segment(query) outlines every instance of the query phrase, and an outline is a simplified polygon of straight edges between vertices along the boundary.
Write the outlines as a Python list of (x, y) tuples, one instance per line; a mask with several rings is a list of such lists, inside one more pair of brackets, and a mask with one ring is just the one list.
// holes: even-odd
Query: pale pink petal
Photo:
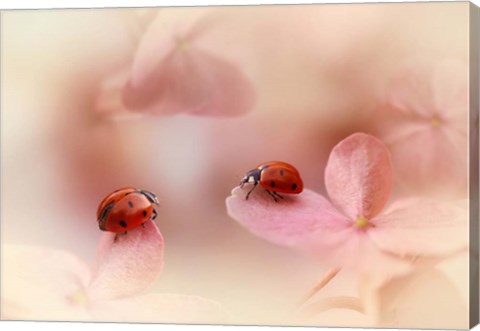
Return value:
[(437, 61), (413, 59), (408, 65), (401, 66), (398, 73), (387, 86), (386, 106), (381, 113), (381, 136), (390, 149), (395, 170), (401, 184), (418, 193), (439, 196), (460, 196), (466, 192), (467, 180), (468, 84), (468, 65), (458, 61)]
[(252, 108), (255, 101), (255, 94), (252, 84), (239, 65), (221, 56), (221, 49), (214, 52), (204, 49), (199, 36), (207, 34), (215, 17), (209, 9), (198, 8), (178, 11), (174, 10), (160, 13), (143, 37), (134, 60), (131, 76), (123, 91), (123, 100), (127, 108), (143, 112), (163, 114), (188, 113), (198, 115), (226, 116), (237, 115), (248, 111)]
[(123, 99), (126, 106), (133, 110), (140, 110), (162, 114), (187, 113), (198, 115), (231, 116), (240, 114), (250, 110), (253, 106), (255, 99), (255, 94), (251, 83), (238, 66), (220, 57), (197, 48), (187, 46), (185, 50), (181, 49), (175, 50), (159, 65), (143, 83), (134, 86), (130, 80), (123, 90)]
[(410, 257), (448, 255), (466, 248), (468, 244), (468, 208), (458, 203), (431, 201), (426, 199), (412, 198), (398, 201), (371, 222), (376, 225), (368, 231), (369, 236), (381, 249), (396, 255)]
[(99, 321), (124, 322), (170, 323), (214, 324), (225, 323), (229, 321), (229, 315), (220, 304), (214, 301), (194, 296), (174, 294), (151, 294), (116, 300), (102, 301), (95, 302), (91, 307), (91, 312), (94, 318)]
[(398, 72), (393, 75), (391, 80), (386, 85), (387, 92), (385, 98), (388, 104), (392, 107), (390, 110), (399, 111), (413, 119), (430, 119), (434, 116), (445, 119), (447, 118), (464, 117), (468, 110), (468, 65), (460, 61), (452, 60), (436, 60), (421, 58), (412, 58), (407, 62), (399, 66)]
[(459, 291), (449, 278), (440, 271), (433, 268), (416, 269), (415, 272), (404, 277), (396, 277), (382, 286), (378, 291), (378, 305), (381, 309), (379, 315), (380, 319), (377, 326), (384, 328), (422, 328), (445, 329), (468, 329), (468, 312), (466, 302), (463, 301)]
[(250, 187), (246, 186), (242, 189), (238, 187), (232, 190), (232, 195), (226, 199), (227, 212), (234, 219), (254, 234), (262, 238), (281, 245), (292, 246), (300, 243), (311, 234), (328, 230), (340, 231), (353, 223), (342, 215), (321, 195), (307, 189), (298, 195), (283, 195), (284, 199), (275, 202), (262, 187), (257, 187), (248, 200), (244, 199)]
[[(435, 128), (426, 126), (431, 125), (428, 123), (424, 125), (424, 130), (420, 130), (403, 140), (399, 140), (389, 144), (396, 175), (398, 176), (400, 185), (404, 185), (420, 193), (439, 195), (446, 191), (448, 194), (465, 195), (467, 184), (467, 161), (468, 149), (466, 136), (453, 132), (448, 128), (441, 127)], [(405, 124), (405, 126), (414, 126), (409, 124)], [(400, 128), (394, 131), (399, 132)]]
[(343, 140), (334, 147), (330, 155), (325, 171), (325, 185), (332, 202), (353, 220), (360, 216), (371, 218), (380, 212), (390, 196), (392, 185), (392, 168), (389, 152), (383, 143), (373, 136), (362, 133), (355, 133)]
[(360, 229), (354, 226), (350, 226), (341, 230), (333, 231), (330, 229), (316, 232), (309, 237), (302, 240), (299, 247), (308, 252), (321, 262), (344, 269), (349, 270), (370, 278), (375, 284), (380, 284), (392, 277), (398, 275), (405, 274), (411, 271), (412, 267), (409, 263), (397, 257), (385, 253), (370, 239), (367, 233), (370, 230)]
[(84, 291), (90, 277), (89, 270), (85, 263), (69, 252), (36, 246), (2, 245), (2, 259), (1, 320), (85, 320), (90, 319), (85, 309), (86, 297)]
[(440, 113), (442, 118), (446, 120), (455, 120), (460, 122), (462, 131), (466, 132), (468, 124), (469, 102), (468, 96), (469, 90), (468, 78), (469, 76), (469, 68), (468, 63), (452, 60), (445, 60), (437, 63), (430, 63), (430, 65), (435, 67), (431, 80), (433, 95), (433, 99), (435, 103), (435, 109)]
[(136, 117), (142, 116), (142, 114), (132, 112), (124, 106), (122, 94), (124, 87), (129, 78), (130, 72), (129, 68), (124, 68), (107, 78), (99, 85), (98, 92), (95, 98), (93, 107), (96, 113), (102, 116), (117, 120), (120, 119), (130, 119)]
[(139, 227), (129, 231), (127, 235), (119, 236), (117, 241), (114, 242), (115, 233), (103, 233), (102, 235), (97, 253), (96, 262), (92, 279), (88, 287), (88, 295), (91, 300), (106, 299), (110, 299), (134, 295), (139, 293), (151, 285), (157, 279), (161, 272), (163, 266), (164, 244), (163, 238), (159, 230), (153, 221), (145, 222), (145, 227)]
[(205, 8), (170, 8), (172, 9), (159, 11), (156, 17), (152, 22), (142, 37), (134, 57), (131, 72), (132, 86), (137, 88), (145, 83), (160, 64), (165, 61), (178, 46), (187, 39), (189, 44), (194, 43), (206, 24), (211, 20), (210, 13), (213, 9)]
[(433, 65), (428, 65), (417, 59), (405, 65), (398, 71), (387, 85), (386, 101), (393, 107), (391, 110), (399, 111), (414, 118), (429, 118), (435, 114), (435, 101), (433, 98), (434, 93), (431, 79), (433, 75), (434, 69)]

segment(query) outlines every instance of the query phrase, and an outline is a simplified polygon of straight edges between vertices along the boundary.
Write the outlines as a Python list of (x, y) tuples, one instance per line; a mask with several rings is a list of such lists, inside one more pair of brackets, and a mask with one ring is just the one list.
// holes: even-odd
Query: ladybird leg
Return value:
[(283, 199), (284, 199), (284, 197), (278, 193), (274, 191), (273, 190), (273, 194), (277, 197)]
[(279, 202), (278, 201), (276, 197), (275, 194), (268, 190), (265, 191), (273, 198), (275, 202)]
[(155, 220), (157, 216), (157, 213), (155, 208), (154, 207), (152, 215), (151, 220)]
[(258, 183), (256, 182), (255, 182), (253, 187), (247, 194), (245, 200), (248, 200), (249, 196), (251, 193), (256, 187)]
[(116, 233), (114, 239), (114, 243), (118, 241), (118, 239), (120, 236), (124, 236), (127, 235), (127, 231), (126, 231), (122, 233)]

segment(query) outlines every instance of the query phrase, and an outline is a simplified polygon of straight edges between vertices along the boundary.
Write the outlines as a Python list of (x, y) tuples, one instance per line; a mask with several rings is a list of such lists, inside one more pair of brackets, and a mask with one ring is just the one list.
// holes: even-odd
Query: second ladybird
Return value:
[(274, 200), (276, 203), (279, 198), (284, 198), (278, 193), (295, 194), (300, 194), (303, 190), (303, 182), (297, 169), (292, 165), (288, 163), (280, 161), (272, 161), (270, 162), (262, 163), (254, 169), (247, 172), (240, 182), (240, 186), (242, 187), (247, 183), (253, 184), (253, 188), (246, 194), (246, 199), (248, 199), (252, 191), (260, 184)]

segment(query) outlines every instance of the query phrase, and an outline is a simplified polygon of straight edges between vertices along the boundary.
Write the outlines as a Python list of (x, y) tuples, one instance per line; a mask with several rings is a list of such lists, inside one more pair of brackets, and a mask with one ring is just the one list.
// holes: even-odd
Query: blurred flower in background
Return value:
[(390, 148), (398, 177), (398, 183), (407, 187), (410, 191), (433, 195), (445, 195), (455, 198), (464, 198), (467, 192), (468, 120), (468, 65), (459, 61), (433, 61), (429, 59), (411, 59), (408, 64), (401, 65), (384, 87), (384, 102), (379, 112), (380, 117), (377, 123), (380, 135)]
[[(233, 116), (250, 111), (254, 105), (255, 93), (251, 82), (238, 64), (222, 56), (221, 40), (212, 44), (213, 48), (202, 43), (202, 37), (209, 34), (209, 30), (223, 28), (213, 10), (204, 8), (187, 11), (182, 20), (178, 20), (177, 11), (167, 12), (160, 12), (142, 36), (131, 67), (124, 71), (128, 74), (122, 72), (106, 82), (99, 96), (99, 110), (109, 111), (115, 113), (126, 109), (145, 113), (168, 114), (188, 113), (192, 115)], [(101, 109), (105, 105), (110, 105), (115, 109)], [(112, 92), (112, 86), (118, 90)]]

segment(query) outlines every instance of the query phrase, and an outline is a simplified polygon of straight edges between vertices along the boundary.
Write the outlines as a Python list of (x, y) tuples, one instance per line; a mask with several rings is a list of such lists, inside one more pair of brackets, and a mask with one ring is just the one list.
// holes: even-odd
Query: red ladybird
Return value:
[(277, 198), (284, 198), (278, 193), (297, 194), (303, 192), (303, 182), (297, 169), (290, 164), (280, 161), (272, 161), (270, 162), (262, 163), (255, 169), (248, 171), (239, 184), (242, 188), (245, 183), (251, 183), (255, 186), (247, 193), (246, 198), (247, 199), (252, 191), (256, 188), (258, 184), (263, 187), (272, 198), (277, 202)]
[(157, 215), (154, 205), (159, 205), (158, 199), (153, 193), (131, 187), (126, 187), (115, 191), (104, 198), (97, 209), (97, 219), (100, 230), (125, 234), (129, 231), (143, 224), (149, 220), (154, 220)]

